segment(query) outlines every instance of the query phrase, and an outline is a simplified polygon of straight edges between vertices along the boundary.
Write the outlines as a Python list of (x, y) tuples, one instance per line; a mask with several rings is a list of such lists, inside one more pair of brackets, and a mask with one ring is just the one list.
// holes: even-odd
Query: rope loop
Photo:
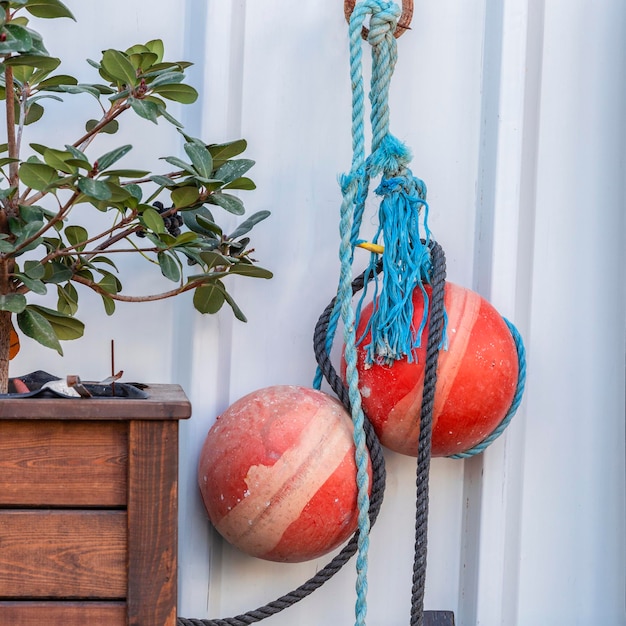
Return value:
[[(398, 38), (408, 30), (409, 31), (414, 9), (414, 4), (413, 0), (402, 0), (402, 11), (394, 33), (394, 37)], [(355, 0), (344, 0), (344, 14), (348, 23), (355, 6)], [(368, 29), (363, 26), (362, 33), (363, 39), (368, 40)]]
[(395, 3), (390, 1), (385, 4), (375, 3), (372, 6), (372, 14), (370, 20), (370, 26), (367, 39), (371, 46), (377, 46), (381, 44), (384, 39), (392, 38), (396, 29), (401, 12), (400, 8)]

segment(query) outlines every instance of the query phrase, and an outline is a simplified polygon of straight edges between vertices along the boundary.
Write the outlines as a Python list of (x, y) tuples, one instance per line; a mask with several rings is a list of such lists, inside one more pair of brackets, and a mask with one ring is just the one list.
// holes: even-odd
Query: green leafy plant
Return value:
[[(6, 142), (0, 145), (0, 391), (7, 392), (9, 359), (19, 348), (20, 334), (62, 353), (61, 341), (82, 337), (84, 326), (77, 316), (80, 286), (100, 294), (106, 314), (114, 314), (116, 301), (143, 302), (171, 297), (193, 290), (193, 304), (200, 313), (216, 313), (226, 302), (240, 321), (246, 318), (229, 293), (223, 280), (232, 274), (270, 279), (272, 273), (256, 265), (250, 256), (248, 232), (270, 212), (255, 212), (229, 234), (214, 219), (215, 210), (243, 216), (244, 204), (231, 190), (252, 190), (256, 187), (247, 174), (255, 162), (239, 157), (246, 148), (245, 140), (212, 145), (183, 133), (181, 124), (166, 110), (168, 101), (191, 105), (198, 97), (195, 89), (184, 82), (188, 61), (166, 62), (162, 41), (155, 40), (123, 50), (106, 49), (98, 61), (88, 60), (100, 82), (86, 84), (58, 71), (60, 60), (48, 54), (40, 34), (31, 29), (31, 18), (74, 18), (68, 8), (58, 0), (0, 0), (0, 97), (6, 104)], [(132, 147), (129, 143), (95, 156), (90, 155), (101, 134), (115, 134), (120, 129), (118, 118), (128, 112), (155, 123), (164, 120), (181, 130), (186, 158), (163, 157), (169, 171), (157, 174), (119, 164)], [(26, 136), (30, 139), (32, 125), (42, 119), (46, 102), (76, 95), (95, 99), (99, 118), (87, 117), (83, 135), (62, 146), (49, 146), (30, 141), (27, 158), (23, 157)], [(116, 261), (123, 254), (141, 255), (174, 285), (160, 293), (144, 296), (124, 295)], [(84, 210), (90, 208), (107, 215), (107, 226), (95, 233), (88, 232), (91, 222)], [(56, 289), (56, 308), (48, 308), (31, 300)]]

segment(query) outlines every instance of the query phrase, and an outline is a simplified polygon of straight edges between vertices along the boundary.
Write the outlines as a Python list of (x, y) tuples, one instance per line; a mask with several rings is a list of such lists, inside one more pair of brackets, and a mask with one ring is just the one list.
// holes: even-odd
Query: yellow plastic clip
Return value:
[(374, 253), (378, 254), (382, 254), (384, 251), (384, 247), (380, 245), (368, 242), (361, 242), (356, 244), (357, 246)]

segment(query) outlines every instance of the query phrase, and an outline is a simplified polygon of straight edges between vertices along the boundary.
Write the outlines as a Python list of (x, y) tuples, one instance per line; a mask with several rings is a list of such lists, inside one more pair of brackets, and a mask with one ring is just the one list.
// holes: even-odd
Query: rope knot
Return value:
[(388, 132), (381, 140), (377, 149), (368, 159), (368, 166), (372, 178), (382, 172), (387, 175), (392, 176), (403, 171), (410, 162), (412, 158), (411, 151), (406, 145)]
[(401, 9), (396, 3), (383, 0), (372, 3), (372, 14), (370, 20), (370, 24), (368, 38), (368, 42), (373, 46), (380, 45), (386, 37), (392, 37), (396, 29), (398, 21), (401, 15)]
[(347, 196), (349, 192), (355, 193), (358, 187), (359, 183), (362, 179), (364, 175), (364, 166), (353, 168), (350, 172), (339, 175), (339, 184), (341, 189), (342, 195)]

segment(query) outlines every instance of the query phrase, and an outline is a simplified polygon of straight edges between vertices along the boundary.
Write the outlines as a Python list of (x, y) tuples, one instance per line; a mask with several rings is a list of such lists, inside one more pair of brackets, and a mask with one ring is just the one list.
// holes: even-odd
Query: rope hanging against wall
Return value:
[[(314, 348), (318, 367), (313, 386), (319, 390), (324, 378), (352, 416), (358, 493), (358, 529), (342, 550), (313, 577), (289, 593), (257, 609), (235, 617), (211, 620), (178, 618), (178, 626), (241, 626), (258, 622), (297, 603), (325, 583), (356, 554), (356, 585), (355, 626), (366, 626), (369, 533), (378, 516), (383, 499), (385, 483), (385, 467), (380, 438), (388, 436), (364, 409), (366, 402), (359, 379), (372, 370), (387, 373), (395, 367), (423, 368), (423, 381), (416, 414), (410, 420), (417, 434), (407, 453), (417, 456), (416, 484), (415, 546), (410, 619), (411, 626), (423, 626), (426, 571), (428, 511), (428, 484), (435, 420), (446, 422), (445, 407), (435, 417), (435, 392), (439, 370), (447, 374), (441, 354), (447, 354), (449, 329), (451, 350), (458, 334), (469, 333), (455, 317), (456, 306), (448, 317), (445, 301), (454, 287), (447, 282), (444, 250), (430, 237), (425, 185), (409, 170), (410, 150), (389, 132), (389, 87), (397, 59), (398, 18), (405, 20), (401, 28), (406, 29), (412, 13), (412, 2), (405, 0), (403, 14), (395, 3), (385, 0), (344, 1), (349, 18), (350, 70), (352, 89), (352, 167), (341, 179), (342, 201), (340, 216), (340, 279), (336, 295), (319, 319), (314, 332)], [(522, 339), (513, 325), (494, 314), (513, 353), (511, 372), (504, 408), (493, 428), (474, 428), (468, 441), (451, 452), (437, 440), (437, 454), (463, 459), (483, 451), (505, 430), (521, 401), (525, 378), (525, 357)], [(370, 91), (372, 143), (369, 155), (365, 154), (364, 94), (362, 70), (362, 35), (372, 47), (372, 71)], [(370, 187), (379, 178), (375, 192), (380, 198), (379, 225), (371, 243), (360, 240), (361, 224)], [(344, 372), (343, 380), (331, 363), (330, 354), (340, 322), (343, 330)], [(353, 281), (352, 269), (357, 246), (371, 251), (369, 266)], [(461, 293), (478, 307), (490, 307), (477, 296)], [(372, 302), (365, 304), (369, 284), (374, 285)], [(370, 459), (372, 471), (371, 490), (367, 468)], [(363, 291), (354, 309), (353, 296)]]

